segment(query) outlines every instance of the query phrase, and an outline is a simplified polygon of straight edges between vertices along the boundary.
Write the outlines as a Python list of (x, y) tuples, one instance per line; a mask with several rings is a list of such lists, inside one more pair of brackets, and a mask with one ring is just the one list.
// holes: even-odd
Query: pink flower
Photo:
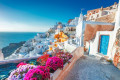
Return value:
[(37, 78), (32, 78), (32, 80), (37, 80)]
[(50, 76), (49, 69), (48, 69), (44, 66), (37, 66), (39, 67), (29, 70), (25, 76), (24, 80), (40, 80), (38, 79), (43, 80), (50, 78)]
[(59, 68), (63, 68), (63, 60), (57, 57), (51, 57), (50, 59), (49, 57), (46, 63), (46, 67), (52, 68), (53, 70), (57, 70)]
[(17, 67), (22, 66), (28, 64), (26, 63), (22, 62), (18, 64)]
[[(22, 77), (24, 80), (24, 76), (25, 77), (27, 72), (32, 69), (36, 68), (36, 66), (28, 64), (20, 66), (16, 69), (17, 70), (12, 71), (9, 77), (8, 76), (8, 80), (20, 80)], [(31, 75), (30, 73), (29, 75)], [(27, 78), (26, 80), (28, 80)]]

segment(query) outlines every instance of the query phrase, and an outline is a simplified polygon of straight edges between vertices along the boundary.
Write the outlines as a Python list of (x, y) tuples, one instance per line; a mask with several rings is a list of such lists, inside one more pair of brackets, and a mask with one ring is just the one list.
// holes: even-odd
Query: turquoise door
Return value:
[(109, 42), (109, 36), (107, 35), (103, 35), (101, 36), (100, 45), (100, 51), (99, 52), (105, 55), (107, 55), (108, 46)]

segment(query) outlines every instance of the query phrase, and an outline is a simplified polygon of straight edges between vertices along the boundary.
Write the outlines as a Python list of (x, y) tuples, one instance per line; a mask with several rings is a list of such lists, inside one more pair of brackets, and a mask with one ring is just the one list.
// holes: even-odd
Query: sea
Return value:
[[(2, 48), (7, 46), (11, 43), (18, 43), (22, 41), (26, 41), (33, 38), (38, 34), (36, 33), (45, 34), (42, 32), (0, 32), (0, 49), (2, 49)], [(0, 80), (6, 80), (4, 79), (8, 78), (9, 74), (12, 70), (16, 69), (16, 67), (18, 63), (9, 63), (11, 64), (0, 65)]]
[(0, 49), (2, 49), (2, 48), (7, 46), (11, 43), (18, 43), (22, 41), (26, 41), (30, 39), (35, 38), (33, 37), (37, 35), (37, 33), (41, 33), (41, 34), (44, 32), (0, 32)]

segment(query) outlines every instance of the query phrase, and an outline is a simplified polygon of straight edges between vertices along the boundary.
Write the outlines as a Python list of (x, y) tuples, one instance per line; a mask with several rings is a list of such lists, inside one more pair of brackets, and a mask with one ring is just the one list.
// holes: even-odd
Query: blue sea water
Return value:
[[(33, 37), (37, 35), (37, 33), (35, 32), (0, 32), (0, 49), (7, 46), (11, 43), (17, 43), (22, 41), (26, 41), (30, 39), (35, 38)], [(41, 31), (40, 33), (42, 33)]]
[[(26, 41), (30, 39), (35, 38), (33, 37), (37, 35), (37, 33), (35, 32), (0, 32), (0, 48), (6, 47), (7, 46), (11, 43), (17, 43), (22, 41)], [(16, 65), (19, 63), (9, 63), (11, 64), (0, 65), (0, 80), (6, 80), (4, 79), (9, 77), (7, 76), (9, 76), (11, 71), (15, 69), (16, 69)], [(44, 33), (40, 32), (38, 32), (42, 34)]]

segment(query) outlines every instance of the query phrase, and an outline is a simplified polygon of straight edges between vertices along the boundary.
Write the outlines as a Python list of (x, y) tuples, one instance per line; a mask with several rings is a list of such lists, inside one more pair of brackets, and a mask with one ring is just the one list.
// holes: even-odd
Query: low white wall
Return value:
[(97, 31), (95, 39), (93, 40), (95, 41), (90, 41), (90, 50), (89, 54), (92, 55), (96, 55), (94, 54), (98, 53), (98, 49), (99, 39), (100, 33), (98, 32)]
[(67, 41), (64, 45), (65, 49), (69, 52), (72, 53), (77, 47), (75, 45), (71, 44), (68, 44)]
[(14, 63), (18, 63), (22, 61), (27, 61), (32, 59), (36, 59), (41, 56), (36, 56), (38, 57), (32, 57), (19, 59), (12, 60), (8, 60), (0, 61), (0, 66), (1, 64)]
[[(53, 73), (50, 74), (50, 80), (56, 80), (56, 79), (62, 71), (68, 64), (69, 63), (65, 63), (63, 69), (58, 69)], [(71, 57), (70, 62), (72, 59)]]
[(77, 48), (72, 52), (73, 56), (69, 61), (70, 61), (69, 65), (68, 63), (65, 63), (63, 69), (61, 70), (62, 69), (58, 69), (53, 73), (51, 73), (50, 80), (64, 80), (64, 79), (69, 72), (73, 67), (75, 63), (79, 58), (80, 60), (80, 56), (81, 58), (84, 54), (84, 48), (83, 47), (79, 47)]

